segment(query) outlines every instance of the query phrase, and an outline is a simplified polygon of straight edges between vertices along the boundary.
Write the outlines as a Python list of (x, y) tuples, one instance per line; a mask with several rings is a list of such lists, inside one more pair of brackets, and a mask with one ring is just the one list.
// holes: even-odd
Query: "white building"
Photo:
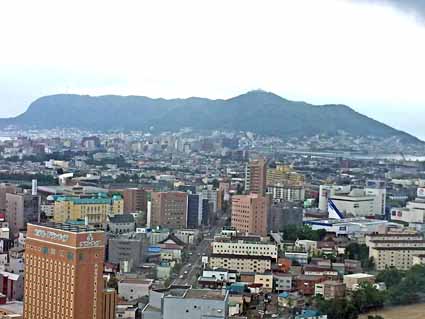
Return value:
[(227, 241), (216, 241), (212, 243), (212, 248), (213, 254), (223, 254), (236, 255), (259, 256), (267, 256), (277, 261), (278, 253), (277, 245), (269, 242), (262, 242), (238, 240), (229, 240)]
[(277, 185), (267, 186), (267, 192), (271, 194), (273, 199), (273, 200), (289, 202), (302, 201), (306, 200), (305, 199), (305, 188), (302, 186), (293, 186)]
[(422, 224), (425, 223), (425, 193), (423, 188), (418, 188), (418, 197), (413, 201), (408, 202), (405, 208), (392, 208), (391, 213), (391, 219), (397, 221), (402, 221), (408, 223), (418, 223)]

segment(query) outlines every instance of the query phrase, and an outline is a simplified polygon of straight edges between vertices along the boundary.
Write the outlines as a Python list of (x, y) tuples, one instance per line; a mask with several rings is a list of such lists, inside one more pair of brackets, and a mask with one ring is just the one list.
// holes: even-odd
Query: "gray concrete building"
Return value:
[(130, 233), (126, 234), (117, 235), (108, 239), (108, 261), (115, 264), (119, 264), (121, 268), (121, 271), (135, 271), (142, 265), (145, 260), (146, 255), (149, 244), (149, 241), (146, 234), (140, 233)]

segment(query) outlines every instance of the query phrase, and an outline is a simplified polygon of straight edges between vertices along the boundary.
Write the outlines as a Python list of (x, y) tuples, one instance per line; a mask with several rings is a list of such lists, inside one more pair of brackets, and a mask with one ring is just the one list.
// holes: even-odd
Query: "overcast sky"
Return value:
[(200, 96), (214, 98), (226, 98), (257, 88), (273, 92), (289, 99), (306, 101), (314, 104), (342, 103), (376, 119), (425, 138), (425, 18), (424, 1), (402, 0), (275, 0), (174, 0), (134, 1), (80, 0), (22, 1), (1, 1), (0, 9), (0, 117), (14, 116), (23, 112), (33, 100), (43, 95), (59, 93), (144, 95), (152, 97), (179, 97)]

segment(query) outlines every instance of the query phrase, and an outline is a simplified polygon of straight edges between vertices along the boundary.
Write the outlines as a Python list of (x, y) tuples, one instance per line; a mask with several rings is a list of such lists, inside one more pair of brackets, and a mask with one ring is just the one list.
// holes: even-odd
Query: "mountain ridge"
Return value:
[(67, 94), (59, 94), (41, 97), (35, 100), (24, 113), (12, 118), (0, 118), (0, 127), (13, 126), (21, 128), (35, 128), (46, 129), (59, 127), (98, 130), (144, 130), (171, 131), (186, 127), (197, 129), (215, 130), (250, 131), (260, 134), (274, 136), (310, 136), (320, 134), (334, 135), (341, 131), (356, 136), (397, 137), (409, 143), (422, 143), (419, 139), (407, 133), (393, 128), (357, 112), (347, 105), (337, 104), (314, 105), (301, 101), (291, 101), (273, 93), (255, 90), (227, 99), (210, 99), (199, 97), (180, 99), (151, 98), (144, 96), (131, 96), (109, 95), (98, 96)]

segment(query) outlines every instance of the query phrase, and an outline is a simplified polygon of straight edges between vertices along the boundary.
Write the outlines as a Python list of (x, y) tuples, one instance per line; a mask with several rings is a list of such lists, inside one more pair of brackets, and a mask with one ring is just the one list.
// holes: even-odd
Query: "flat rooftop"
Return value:
[(202, 299), (217, 300), (222, 301), (220, 300), (225, 300), (226, 295), (222, 293), (222, 291), (213, 290), (205, 289), (189, 289), (183, 298), (188, 299)]
[(31, 225), (47, 228), (55, 229), (65, 231), (76, 233), (91, 232), (104, 232), (91, 226), (75, 224), (61, 223), (41, 223), (39, 224), (35, 223), (31, 223)]

